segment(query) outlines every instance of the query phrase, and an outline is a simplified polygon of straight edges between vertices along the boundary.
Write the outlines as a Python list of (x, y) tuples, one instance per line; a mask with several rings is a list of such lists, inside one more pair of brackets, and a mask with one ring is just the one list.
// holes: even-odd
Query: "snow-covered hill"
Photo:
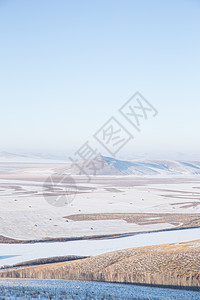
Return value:
[(68, 169), (69, 173), (78, 175), (82, 171), (83, 175), (84, 169), (87, 174), (104, 175), (136, 175), (140, 176), (147, 175), (200, 175), (200, 161), (183, 161), (161, 160), (139, 160), (131, 161), (119, 160), (111, 157), (99, 156), (96, 160), (85, 161), (79, 162), (75, 164), (71, 164)]

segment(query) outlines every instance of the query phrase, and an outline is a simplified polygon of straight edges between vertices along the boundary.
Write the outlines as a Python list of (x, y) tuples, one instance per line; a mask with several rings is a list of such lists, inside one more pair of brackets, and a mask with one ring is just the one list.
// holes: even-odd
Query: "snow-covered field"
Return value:
[(184, 290), (174, 290), (172, 289), (130, 285), (113, 283), (87, 282), (52, 280), (38, 280), (4, 279), (6, 280), (0, 279), (0, 299), (8, 299), (12, 300), (27, 299), (52, 299), (59, 300), (68, 299), (75, 300), (92, 299), (96, 300), (101, 299), (109, 300), (114, 299), (118, 300), (127, 299), (145, 300), (148, 294), (148, 299), (157, 300), (163, 299), (168, 300), (176, 300), (180, 299), (185, 300), (195, 300), (199, 299), (200, 292)]
[[(140, 225), (132, 223), (128, 223), (122, 219), (112, 220), (97, 220), (95, 221), (87, 220), (77, 222), (69, 220), (63, 217), (76, 214), (118, 213), (200, 213), (200, 176), (176, 178), (147, 177), (119, 176), (102, 176), (94, 177), (92, 181), (88, 183), (84, 177), (76, 176), (73, 178), (76, 180), (78, 189), (75, 199), (71, 204), (61, 207), (56, 207), (49, 204), (43, 195), (45, 190), (43, 185), (47, 177), (53, 174), (57, 170), (65, 166), (61, 164), (10, 164), (3, 164), (0, 175), (0, 202), (1, 206), (0, 215), (0, 235), (17, 239), (40, 239), (50, 237), (70, 237), (114, 234), (145, 231), (168, 228), (173, 228), (174, 224), (162, 223), (146, 224)], [(61, 183), (60, 185), (56, 186), (58, 194), (63, 191), (64, 187)], [(48, 197), (51, 198), (51, 190)]]

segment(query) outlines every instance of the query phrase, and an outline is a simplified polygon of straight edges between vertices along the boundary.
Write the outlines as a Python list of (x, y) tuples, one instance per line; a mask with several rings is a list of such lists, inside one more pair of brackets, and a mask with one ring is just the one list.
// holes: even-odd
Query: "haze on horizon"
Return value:
[[(199, 87), (200, 77), (200, 41), (198, 37), (200, 30), (200, 3), (196, 1), (166, 1), (161, 3), (157, 0), (149, 1), (87, 1), (30, 1), (21, 0), (16, 2), (12, 1), (0, 1), (0, 24), (1, 32), (0, 63), (1, 101), (0, 124), (2, 129), (0, 135), (1, 143), (0, 150), (29, 152), (72, 153), (88, 140), (98, 147), (92, 136), (110, 117), (114, 116), (123, 121), (117, 110), (138, 90), (158, 111), (157, 117), (147, 120), (140, 133), (134, 132), (134, 137), (122, 150), (118, 157), (131, 155), (135, 153), (177, 153), (196, 157), (200, 149), (198, 130), (200, 126), (200, 91)], [(123, 125), (130, 131), (130, 125), (124, 121)], [(99, 151), (108, 156), (110, 155), (100, 147)]]

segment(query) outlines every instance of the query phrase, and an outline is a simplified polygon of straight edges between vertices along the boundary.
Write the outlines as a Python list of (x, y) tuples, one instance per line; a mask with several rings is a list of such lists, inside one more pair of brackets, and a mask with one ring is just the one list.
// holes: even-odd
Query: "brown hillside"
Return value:
[(162, 285), (188, 286), (193, 287), (200, 287), (200, 240), (197, 241), (184, 243), (161, 245), (121, 250), (100, 255), (93, 257), (80, 260), (43, 265), (35, 267), (29, 267), (0, 271), (0, 277), (25, 278), (50, 279), (81, 280), (110, 281), (115, 282), (140, 283)]

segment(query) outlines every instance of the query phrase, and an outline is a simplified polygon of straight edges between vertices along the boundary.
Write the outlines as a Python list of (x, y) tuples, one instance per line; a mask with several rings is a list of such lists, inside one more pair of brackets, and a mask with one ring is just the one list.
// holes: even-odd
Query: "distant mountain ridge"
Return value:
[(146, 176), (144, 175), (152, 176), (161, 175), (165, 176), (178, 175), (200, 175), (200, 160), (185, 160), (163, 159), (154, 159), (142, 157), (138, 157), (134, 159), (130, 160), (123, 160), (105, 156), (100, 155), (94, 160), (83, 161), (79, 161), (73, 164), (67, 162), (68, 158), (67, 155), (58, 155), (46, 153), (16, 153), (12, 152), (0, 151), (0, 162), (30, 162), (35, 163), (44, 162), (53, 163), (59, 162), (63, 164), (67, 164), (67, 167), (63, 168), (67, 171), (68, 174), (79, 175), (83, 169), (83, 164), (86, 173), (90, 175), (125, 175)]
[(183, 161), (161, 160), (136, 160), (132, 161), (120, 160), (114, 158), (103, 156), (99, 156), (96, 160), (92, 161), (82, 161), (76, 163), (69, 166), (68, 171), (71, 174), (76, 175), (80, 174), (81, 170), (84, 166), (86, 172), (90, 175), (98, 175), (135, 175), (140, 176), (151, 175), (149, 176), (158, 175), (200, 175), (200, 161)]

